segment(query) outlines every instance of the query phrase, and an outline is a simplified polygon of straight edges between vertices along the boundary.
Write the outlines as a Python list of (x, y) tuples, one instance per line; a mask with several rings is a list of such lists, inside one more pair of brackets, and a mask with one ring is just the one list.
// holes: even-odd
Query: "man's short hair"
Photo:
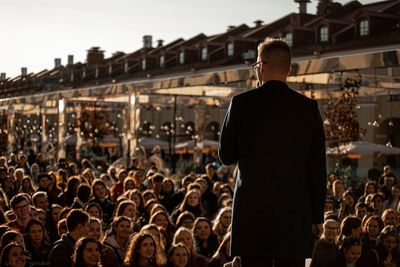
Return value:
[(19, 204), (24, 201), (26, 201), (28, 205), (29, 203), (29, 201), (26, 196), (25, 193), (20, 193), (18, 194), (11, 199), (10, 204), (12, 209), (15, 210), (18, 204)]
[(87, 202), (90, 198), (91, 191), (91, 187), (89, 185), (85, 184), (80, 184), (77, 190), (77, 195), (78, 199), (79, 199), (84, 202)]
[(263, 42), (259, 44), (258, 49), (258, 54), (262, 60), (266, 61), (266, 63), (272, 67), (275, 71), (280, 72), (287, 74), (290, 68), (291, 64), (291, 49), (287, 43), (284, 39), (280, 39), (267, 37)]
[(79, 224), (83, 225), (87, 223), (89, 220), (89, 214), (81, 209), (72, 209), (69, 213), (66, 218), (66, 221), (68, 232), (70, 232), (74, 231)]
[(34, 206), (36, 206), (38, 199), (42, 197), (46, 197), (47, 199), (47, 193), (43, 191), (39, 191), (35, 193), (34, 193), (32, 197), (32, 201)]

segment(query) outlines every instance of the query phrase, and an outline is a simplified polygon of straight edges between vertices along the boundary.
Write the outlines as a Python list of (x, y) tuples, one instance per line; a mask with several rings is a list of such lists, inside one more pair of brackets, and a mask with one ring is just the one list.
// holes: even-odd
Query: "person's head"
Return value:
[(71, 177), (67, 180), (66, 189), (66, 193), (73, 195), (71, 196), (76, 196), (77, 190), (79, 185), (81, 181), (80, 181), (79, 177), (73, 176), (75, 177)]
[(10, 203), (12, 210), (15, 215), (17, 219), (26, 220), (28, 220), (30, 217), (31, 210), (28, 199), (27, 198), (24, 193), (19, 193), (21, 194), (18, 194), (11, 199)]
[(103, 216), (103, 212), (101, 207), (98, 203), (94, 202), (88, 202), (90, 203), (86, 204), (85, 208), (84, 208), (87, 213), (92, 217), (98, 218), (98, 219), (102, 220)]
[(152, 199), (156, 200), (157, 198), (153, 191), (151, 190), (145, 190), (142, 194), (143, 199), (146, 204), (147, 204), (148, 201)]
[(139, 190), (137, 189), (130, 190), (130, 191), (128, 199), (133, 201), (136, 205), (137, 210), (141, 211), (142, 210), (144, 209), (144, 201), (142, 196)]
[(205, 165), (206, 174), (210, 177), (208, 178), (213, 179), (214, 175), (216, 174), (217, 170), (216, 166), (212, 163), (209, 163)]
[(66, 234), (68, 231), (66, 221), (66, 219), (62, 219), (58, 221), (57, 227), (58, 235), (61, 236), (64, 234)]
[(66, 219), (67, 228), (69, 233), (74, 233), (78, 236), (80, 237), (85, 236), (89, 232), (89, 228), (88, 224), (89, 220), (89, 214), (86, 212), (80, 209), (72, 209), (67, 216)]
[(77, 195), (78, 199), (82, 201), (83, 203), (87, 203), (91, 197), (91, 187), (88, 185), (83, 183), (79, 185), (77, 191)]
[(83, 237), (77, 241), (75, 245), (75, 249), (72, 258), (75, 267), (76, 266), (80, 266), (93, 267), (97, 266), (100, 261), (101, 249), (101, 245), (98, 240), (95, 239), (91, 237)]
[(339, 229), (339, 222), (335, 220), (331, 219), (329, 219), (325, 221), (323, 225), (323, 233), (321, 237), (323, 239), (330, 243), (334, 243), (336, 241)]
[(332, 186), (333, 191), (333, 195), (335, 198), (339, 198), (342, 197), (343, 194), (345, 190), (344, 186), (341, 180), (335, 180), (333, 183), (333, 188)]
[(14, 230), (11, 230), (5, 233), (4, 234), (1, 239), (1, 248), (3, 248), (8, 244), (11, 242), (16, 242), (21, 245), (25, 250), (25, 244), (24, 239), (22, 234)]
[(186, 210), (187, 207), (195, 207), (199, 205), (201, 205), (201, 196), (199, 191), (197, 190), (191, 190), (186, 193), (186, 194), (183, 201), (182, 200), (181, 211)]
[(122, 184), (124, 180), (127, 176), (127, 174), (126, 170), (122, 169), (118, 171), (117, 176), (117, 180), (121, 182)]
[(38, 183), (40, 188), (47, 189), (49, 188), (52, 182), (52, 178), (49, 174), (45, 173), (41, 173), (43, 174), (39, 174), (37, 180), (38, 178)]
[(216, 217), (214, 224), (220, 224), (224, 227), (227, 228), (230, 226), (231, 222), (232, 212), (232, 208), (230, 207), (227, 207), (220, 209)]
[(36, 244), (37, 246), (41, 246), (41, 245), (44, 241), (46, 236), (46, 232), (45, 227), (42, 222), (38, 220), (32, 219), (27, 224), (26, 228), (26, 232), (28, 239), (32, 244)]
[(325, 202), (324, 212), (328, 212), (331, 211), (335, 212), (335, 203), (330, 199), (326, 199)]
[(112, 223), (111, 228), (111, 234), (113, 234), (117, 239), (122, 240), (127, 240), (131, 234), (132, 232), (132, 223), (131, 219), (125, 216), (118, 216), (120, 217), (115, 217)]
[(21, 185), (22, 191), (26, 193), (30, 193), (34, 191), (33, 185), (32, 184), (32, 180), (30, 176), (26, 175), (22, 178), (21, 183)]
[(348, 216), (344, 218), (341, 224), (340, 231), (340, 235), (344, 237), (351, 237), (360, 238), (361, 232), (362, 234), (362, 230), (361, 228), (362, 222), (358, 217), (354, 216)]
[(399, 234), (395, 227), (391, 226), (386, 226), (381, 232), (378, 239), (377, 245), (377, 249), (382, 248), (388, 253), (398, 252), (399, 242)]
[(37, 209), (37, 219), (45, 225), (47, 220), (47, 216), (45, 211), (41, 209)]
[(258, 46), (258, 54), (257, 63), (253, 65), (260, 85), (269, 80), (281, 80), (285, 81), (288, 74), (289, 74), (291, 63), (291, 53), (290, 48), (286, 42), (282, 39), (268, 38)]
[(382, 215), (382, 219), (384, 223), (385, 226), (393, 226), (397, 227), (398, 223), (398, 219), (396, 213), (393, 209), (389, 208), (390, 209), (385, 209)]
[(137, 211), (136, 210), (136, 205), (133, 201), (129, 200), (125, 200), (121, 202), (120, 202), (117, 208), (116, 212), (116, 216), (125, 216), (133, 220), (136, 218)]
[(372, 194), (376, 193), (377, 189), (377, 187), (376, 183), (375, 183), (371, 181), (369, 182), (367, 182), (364, 187), (364, 196), (367, 196), (368, 194)]
[(14, 173), (14, 176), (17, 181), (21, 181), (23, 179), (24, 175), (25, 175), (24, 170), (23, 168), (17, 168)]
[(194, 180), (194, 179), (192, 175), (186, 175), (181, 181), (181, 186), (185, 191), (189, 185), (190, 184), (195, 181)]
[(189, 251), (191, 256), (196, 254), (195, 242), (194, 241), (193, 235), (192, 235), (190, 230), (184, 227), (179, 227), (175, 233), (174, 236), (173, 240), (173, 244), (176, 244), (181, 242), (187, 247)]
[(178, 243), (176, 244), (172, 244), (167, 254), (167, 257), (169, 266), (176, 267), (184, 267), (188, 266), (189, 257), (190, 253), (187, 247), (182, 243)]
[(125, 179), (123, 183), (123, 187), (125, 193), (126, 192), (129, 190), (135, 189), (136, 187), (136, 185), (134, 179), (130, 177), (129, 177), (125, 178)]
[(390, 188), (394, 185), (395, 181), (395, 178), (391, 175), (385, 175), (383, 181), (384, 181), (384, 185), (389, 189), (392, 189)]
[(168, 228), (171, 224), (168, 214), (164, 211), (160, 210), (161, 211), (158, 211), (152, 215), (149, 221), (150, 224), (154, 224), (161, 228), (162, 229), (167, 230)]
[(164, 177), (162, 174), (158, 173), (157, 173), (148, 178), (151, 183), (152, 187), (152, 188), (156, 193), (160, 193), (162, 189)]
[(173, 180), (169, 178), (164, 178), (163, 182), (162, 183), (162, 191), (166, 194), (173, 194), (175, 191), (175, 184)]
[(362, 202), (358, 202), (355, 207), (355, 215), (362, 220), (367, 213), (368, 213), (368, 208), (366, 204)]
[(374, 193), (371, 199), (371, 205), (375, 212), (378, 213), (382, 210), (383, 206), (383, 199), (384, 201), (383, 195), (379, 193)]
[(156, 245), (152, 235), (148, 233), (140, 232), (133, 237), (128, 249), (124, 262), (126, 266), (139, 266), (139, 262), (149, 262), (154, 264), (158, 266), (156, 255)]
[(93, 238), (99, 241), (102, 240), (104, 234), (102, 229), (102, 225), (101, 221), (97, 218), (93, 217), (90, 217), (89, 220), (89, 229), (88, 236)]
[(193, 232), (195, 237), (203, 241), (208, 240), (208, 239), (212, 233), (212, 228), (211, 223), (207, 218), (203, 217), (199, 217), (194, 221)]
[(105, 185), (104, 181), (103, 181), (99, 179), (95, 179), (92, 184), (92, 191), (93, 197), (97, 199), (102, 200), (106, 199), (108, 194), (106, 185)]
[(400, 197), (400, 185), (396, 184), (392, 186), (391, 190), (392, 198), (395, 199), (399, 199)]
[(343, 255), (345, 262), (355, 264), (360, 257), (362, 248), (360, 240), (357, 238), (352, 237), (348, 237), (343, 240), (343, 241), (339, 249), (340, 253), (340, 255)]
[(182, 226), (190, 230), (192, 229), (194, 224), (195, 218), (195, 217), (192, 213), (188, 211), (183, 211), (178, 217), (176, 221), (176, 225), (178, 228)]
[(365, 221), (364, 226), (364, 232), (368, 234), (368, 236), (372, 239), (377, 239), (380, 233), (384, 226), (384, 224), (380, 216), (375, 215), (372, 215)]
[(35, 193), (34, 193), (32, 197), (32, 201), (35, 208), (38, 208), (47, 211), (49, 206), (48, 197), (47, 198), (47, 193), (43, 191), (39, 191)]
[(21, 244), (14, 242), (12, 242), (5, 246), (2, 251), (0, 258), (0, 265), (2, 266), (15, 267), (24, 267), (26, 263), (26, 257), (24, 252), (24, 248)]

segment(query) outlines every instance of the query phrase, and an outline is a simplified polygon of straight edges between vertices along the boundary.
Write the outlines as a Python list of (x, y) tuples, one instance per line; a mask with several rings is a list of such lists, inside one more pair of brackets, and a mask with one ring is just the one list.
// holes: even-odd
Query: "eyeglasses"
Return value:
[(253, 64), (252, 65), (253, 69), (256, 70), (259, 68), (261, 63), (267, 64), (267, 61), (261, 60)]
[(21, 209), (25, 208), (29, 206), (28, 204), (24, 204), (26, 205), (17, 206), (16, 205), (15, 210), (20, 209)]

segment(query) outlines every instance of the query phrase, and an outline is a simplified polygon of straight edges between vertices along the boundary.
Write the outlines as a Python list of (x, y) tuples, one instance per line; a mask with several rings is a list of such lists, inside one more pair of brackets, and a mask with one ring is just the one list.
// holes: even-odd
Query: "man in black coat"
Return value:
[(258, 46), (258, 62), (253, 65), (261, 86), (233, 97), (226, 115), (220, 138), (219, 158), (226, 165), (238, 163), (239, 170), (236, 180), (233, 208), (231, 244), (231, 255), (240, 256), (243, 267), (256, 266), (304, 266), (306, 258), (311, 256), (313, 234), (319, 236), (322, 232), (323, 215), (326, 190), (326, 167), (324, 130), (317, 102), (290, 89), (285, 82), (291, 66), (291, 51), (285, 41), (276, 39), (268, 39)]

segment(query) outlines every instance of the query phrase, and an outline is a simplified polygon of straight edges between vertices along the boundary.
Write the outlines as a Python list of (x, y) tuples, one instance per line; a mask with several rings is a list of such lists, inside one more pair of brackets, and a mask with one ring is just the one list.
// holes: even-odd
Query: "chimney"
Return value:
[(256, 20), (255, 22), (254, 20), (255, 27), (259, 27), (262, 26), (263, 22), (262, 20)]
[(312, 2), (309, 0), (295, 0), (296, 3), (298, 3), (299, 13), (300, 14), (307, 14), (307, 3)]
[(61, 66), (61, 58), (56, 58), (54, 59), (55, 65), (54, 69), (55, 68), (60, 68)]
[(157, 47), (162, 47), (163, 45), (164, 40), (160, 39), (158, 40), (157, 41)]
[(6, 73), (0, 73), (0, 81), (4, 81), (6, 78)]
[(147, 35), (143, 36), (143, 48), (152, 48), (152, 36), (150, 35)]
[(68, 55), (68, 65), (73, 65), (74, 63), (74, 56), (72, 55)]
[(230, 25), (229, 24), (227, 31), (234, 30), (232, 29), (236, 28), (236, 26)]
[(104, 51), (99, 49), (101, 48), (99, 47), (92, 47), (92, 48), (88, 50), (87, 57), (87, 65), (93, 65), (100, 64), (104, 59)]
[(27, 68), (26, 67), (22, 67), (21, 70), (21, 76), (27, 76)]

